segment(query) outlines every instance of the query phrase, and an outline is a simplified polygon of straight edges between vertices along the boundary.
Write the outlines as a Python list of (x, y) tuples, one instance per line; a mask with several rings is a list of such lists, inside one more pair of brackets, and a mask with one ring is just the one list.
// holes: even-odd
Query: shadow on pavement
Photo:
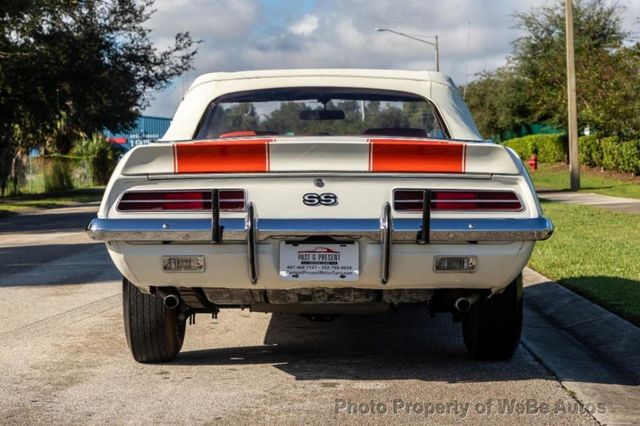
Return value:
[(296, 315), (273, 314), (264, 340), (265, 346), (236, 347), (182, 352), (173, 364), (192, 365), (243, 365), (270, 364), (300, 380), (341, 380), (346, 379), (369, 380), (414, 380), (456, 382), (483, 382), (549, 379), (549, 373), (542, 369), (520, 346), (512, 362), (482, 362), (471, 359), (463, 346), (460, 325), (452, 323), (450, 315), (443, 314), (431, 319), (425, 307), (404, 307), (389, 315), (342, 316), (331, 322), (312, 322)]
[[(173, 364), (186, 365), (219, 365), (234, 366), (270, 364), (300, 380), (338, 380), (347, 379), (370, 380), (414, 380), (455, 382), (491, 382), (548, 379), (552, 376), (550, 372), (540, 367), (521, 345), (512, 361), (502, 362), (479, 361), (470, 358), (463, 345), (460, 325), (452, 323), (450, 315), (443, 313), (432, 319), (423, 307), (404, 307), (390, 315), (344, 315), (331, 322), (312, 322), (295, 315), (273, 314), (262, 345), (199, 350), (182, 352)], [(579, 382), (636, 385), (633, 378), (600, 374), (600, 370), (579, 370), (571, 379)]]
[(119, 279), (120, 275), (112, 263), (103, 244), (99, 243), (90, 243), (88, 244), (53, 244), (10, 247), (0, 247), (0, 287), (9, 287), (38, 285), (83, 284)]
[[(24, 215), (11, 216), (0, 220), (0, 234), (5, 233), (27, 233), (32, 234), (36, 233), (59, 232), (66, 231), (64, 232), (84, 231), (87, 225), (96, 215), (95, 211), (65, 212), (52, 212)], [(95, 210), (98, 210), (96, 205)]]

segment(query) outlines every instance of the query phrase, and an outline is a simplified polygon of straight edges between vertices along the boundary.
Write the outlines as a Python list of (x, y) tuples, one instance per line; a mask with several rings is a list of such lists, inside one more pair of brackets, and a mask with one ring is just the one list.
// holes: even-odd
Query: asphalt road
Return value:
[(81, 231), (96, 207), (57, 210), (0, 220), (0, 367), (0, 424), (78, 423), (83, 424), (266, 423), (325, 424), (329, 422), (351, 423), (426, 422), (500, 424), (531, 423), (596, 424), (593, 418), (579, 406), (568, 391), (521, 345), (511, 362), (480, 362), (469, 359), (462, 344), (459, 324), (453, 324), (448, 314), (430, 318), (423, 309), (406, 309), (388, 316), (343, 316), (330, 323), (315, 323), (296, 316), (273, 315), (224, 310), (216, 320), (203, 315), (188, 329), (184, 349), (176, 362), (162, 365), (135, 364), (128, 352), (122, 326), (119, 277), (102, 245), (92, 243)]

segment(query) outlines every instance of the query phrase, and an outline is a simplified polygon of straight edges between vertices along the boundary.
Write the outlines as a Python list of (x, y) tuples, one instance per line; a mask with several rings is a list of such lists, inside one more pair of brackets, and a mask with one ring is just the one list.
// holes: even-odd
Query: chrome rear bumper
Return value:
[(247, 248), (246, 255), (250, 281), (254, 284), (258, 282), (257, 242), (273, 238), (286, 238), (318, 236), (369, 238), (382, 244), (380, 280), (385, 285), (389, 279), (393, 242), (423, 244), (442, 242), (498, 241), (505, 242), (543, 240), (549, 238), (553, 231), (553, 224), (547, 219), (542, 217), (533, 219), (432, 219), (427, 213), (420, 219), (392, 218), (389, 202), (384, 204), (381, 217), (376, 219), (258, 219), (254, 205), (249, 203), (247, 215), (245, 219), (222, 219), (215, 213), (208, 219), (93, 219), (87, 228), (88, 236), (98, 241), (159, 242), (187, 242), (216, 244), (228, 242), (244, 242)]
[[(208, 219), (100, 219), (92, 219), (86, 230), (91, 238), (98, 241), (167, 241), (212, 242), (212, 221)], [(430, 219), (429, 239), (431, 242), (474, 241), (525, 241), (544, 240), (550, 237), (553, 231), (553, 224), (547, 219), (542, 217), (533, 219)], [(261, 241), (275, 237), (339, 236), (367, 237), (377, 241), (382, 241), (385, 227), (382, 219), (261, 219), (255, 218), (255, 239)], [(422, 226), (422, 219), (388, 218), (390, 239), (394, 242), (415, 242)], [(246, 219), (223, 219), (219, 220), (222, 233), (221, 242), (243, 242), (247, 240), (248, 224)]]

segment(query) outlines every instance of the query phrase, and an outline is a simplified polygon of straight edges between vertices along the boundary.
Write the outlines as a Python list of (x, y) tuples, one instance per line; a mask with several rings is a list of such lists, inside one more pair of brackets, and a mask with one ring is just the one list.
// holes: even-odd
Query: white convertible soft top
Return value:
[(198, 77), (186, 93), (173, 119), (172, 124), (161, 140), (175, 141), (192, 139), (200, 120), (209, 104), (215, 99), (223, 95), (236, 92), (262, 89), (292, 87), (342, 87), (376, 89), (406, 92), (419, 95), (433, 102), (440, 114), (452, 138), (471, 141), (481, 141), (482, 139), (469, 111), (453, 81), (443, 73), (427, 71), (377, 70), (371, 69), (294, 69), (290, 70), (271, 70), (209, 73)]

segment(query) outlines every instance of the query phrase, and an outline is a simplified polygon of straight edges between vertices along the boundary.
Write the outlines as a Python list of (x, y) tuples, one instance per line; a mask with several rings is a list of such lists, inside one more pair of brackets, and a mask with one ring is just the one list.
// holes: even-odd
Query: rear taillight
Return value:
[[(464, 191), (430, 190), (431, 200), (431, 211), (518, 211), (522, 210), (522, 205), (519, 199), (515, 193), (510, 191)], [(408, 189), (406, 190), (395, 190), (393, 197), (394, 210), (398, 211), (413, 212), (421, 212), (423, 208), (425, 190), (416, 190)]]
[(245, 194), (243, 190), (220, 190), (219, 195), (219, 207), (221, 211), (245, 211)]
[[(117, 207), (118, 211), (211, 211), (212, 207), (212, 191), (131, 191), (125, 193), (120, 200)], [(229, 189), (219, 190), (219, 210), (224, 212), (241, 211), (245, 210), (245, 194), (243, 190)]]

